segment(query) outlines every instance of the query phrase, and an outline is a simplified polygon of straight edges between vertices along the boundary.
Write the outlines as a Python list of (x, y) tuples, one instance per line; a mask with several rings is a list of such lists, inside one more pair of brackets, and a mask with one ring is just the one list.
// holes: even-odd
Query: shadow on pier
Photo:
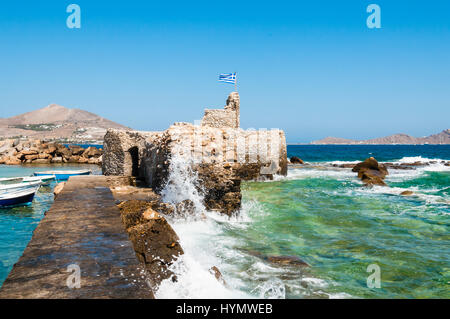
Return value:
[[(135, 252), (122, 223), (119, 210), (115, 204), (115, 200), (109, 188), (115, 181), (115, 177), (95, 176), (77, 176), (70, 179), (34, 232), (32, 238), (20, 259), (14, 266), (0, 291), (0, 298), (139, 298), (153, 298), (153, 295), (145, 280), (143, 268), (136, 257)], [(80, 268), (80, 288), (70, 288), (67, 282), (74, 283), (74, 264)]]

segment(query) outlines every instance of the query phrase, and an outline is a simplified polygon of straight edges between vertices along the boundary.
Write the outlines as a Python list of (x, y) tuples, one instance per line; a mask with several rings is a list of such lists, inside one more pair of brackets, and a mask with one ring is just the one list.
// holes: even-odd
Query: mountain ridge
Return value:
[(108, 128), (122, 129), (129, 130), (130, 128), (102, 117), (94, 113), (77, 108), (68, 108), (54, 103), (42, 108), (7, 118), (0, 118), (0, 137), (6, 138), (9, 137), (29, 137), (55, 139), (61, 139), (81, 141), (94, 140), (98, 140), (102, 139)]
[(323, 139), (310, 142), (309, 144), (318, 145), (336, 145), (340, 144), (345, 145), (349, 144), (350, 145), (356, 144), (360, 145), (381, 144), (450, 144), (450, 129), (446, 129), (439, 133), (430, 135), (426, 137), (414, 137), (407, 134), (401, 133), (391, 135), (383, 137), (364, 140), (358, 140), (348, 139), (333, 137), (327, 137)]

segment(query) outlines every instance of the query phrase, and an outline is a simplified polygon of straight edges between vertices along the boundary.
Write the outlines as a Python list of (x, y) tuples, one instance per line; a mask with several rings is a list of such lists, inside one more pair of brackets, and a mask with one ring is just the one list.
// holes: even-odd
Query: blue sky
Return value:
[[(10, 1), (0, 3), (0, 117), (9, 117), (54, 103), (84, 109), (139, 130), (163, 130), (176, 121), (192, 122), (201, 119), (204, 108), (222, 107), (234, 86), (217, 82), (218, 73), (237, 72), (241, 106), (241, 125), (245, 128), (280, 128), (285, 130), (288, 142), (307, 142), (329, 136), (364, 139), (402, 132), (416, 136), (429, 135), (450, 127), (450, 1), (378, 1), (231, 1), (90, 1), (42, 1)], [(381, 29), (368, 29), (366, 6), (376, 2), (381, 8)], [(68, 29), (66, 7), (74, 2), (81, 7), (81, 29)]]

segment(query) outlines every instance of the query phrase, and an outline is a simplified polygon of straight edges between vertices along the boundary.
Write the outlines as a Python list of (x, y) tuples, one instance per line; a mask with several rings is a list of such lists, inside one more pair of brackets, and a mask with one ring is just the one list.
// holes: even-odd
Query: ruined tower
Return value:
[(201, 122), (201, 126), (206, 126), (218, 128), (239, 128), (240, 124), (240, 100), (238, 92), (231, 92), (228, 97), (224, 109), (205, 109), (205, 114)]

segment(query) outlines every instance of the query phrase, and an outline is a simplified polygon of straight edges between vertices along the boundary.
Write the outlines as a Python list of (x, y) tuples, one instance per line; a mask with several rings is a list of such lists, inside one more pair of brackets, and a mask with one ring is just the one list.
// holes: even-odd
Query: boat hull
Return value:
[(80, 172), (76, 172), (72, 173), (70, 172), (64, 173), (66, 172), (37, 172), (33, 174), (38, 177), (41, 176), (47, 176), (54, 175), (58, 181), (63, 181), (67, 180), (71, 177), (74, 176), (89, 175), (92, 173), (89, 171), (84, 171)]
[(26, 204), (32, 202), (34, 198), (35, 194), (35, 192), (21, 196), (12, 198), (0, 199), (0, 207), (12, 206), (17, 205)]

